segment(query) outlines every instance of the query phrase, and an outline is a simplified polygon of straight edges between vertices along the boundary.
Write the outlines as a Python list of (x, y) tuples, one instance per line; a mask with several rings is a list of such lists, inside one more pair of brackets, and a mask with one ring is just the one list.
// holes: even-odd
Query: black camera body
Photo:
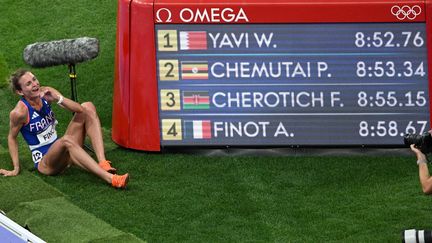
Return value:
[(406, 146), (410, 146), (411, 144), (415, 144), (415, 147), (419, 149), (421, 152), (425, 154), (432, 153), (432, 137), (430, 133), (426, 132), (422, 134), (406, 134), (404, 137), (404, 143)]

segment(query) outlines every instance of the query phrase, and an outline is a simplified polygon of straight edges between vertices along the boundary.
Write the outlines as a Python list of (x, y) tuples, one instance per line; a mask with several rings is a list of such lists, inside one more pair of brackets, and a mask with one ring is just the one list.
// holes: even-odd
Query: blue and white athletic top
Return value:
[(58, 123), (50, 106), (45, 99), (41, 98), (43, 104), (41, 109), (39, 110), (34, 109), (24, 98), (21, 98), (21, 102), (25, 104), (28, 110), (28, 114), (27, 123), (22, 127), (20, 131), (25, 140), (29, 146), (32, 154), (32, 158), (36, 166), (40, 162), (42, 158), (47, 152), (50, 147), (57, 139), (57, 133), (55, 129), (57, 123)]

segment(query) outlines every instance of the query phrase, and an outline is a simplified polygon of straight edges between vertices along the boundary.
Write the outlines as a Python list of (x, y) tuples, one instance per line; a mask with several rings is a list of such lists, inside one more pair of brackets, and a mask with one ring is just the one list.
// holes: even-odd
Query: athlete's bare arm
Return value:
[(79, 113), (83, 112), (83, 107), (78, 103), (65, 97), (63, 97), (61, 93), (52, 87), (45, 86), (40, 88), (41, 92), (41, 97), (42, 97), (50, 103), (62, 101), (59, 105), (68, 110), (75, 113)]
[(16, 106), (10, 113), (10, 127), (8, 137), (8, 146), (14, 169), (10, 170), (0, 169), (0, 174), (7, 176), (15, 176), (19, 174), (20, 170), (20, 165), (18, 153), (18, 144), (17, 137), (21, 128), (27, 121), (27, 108), (21, 103), (23, 102), (19, 102)]

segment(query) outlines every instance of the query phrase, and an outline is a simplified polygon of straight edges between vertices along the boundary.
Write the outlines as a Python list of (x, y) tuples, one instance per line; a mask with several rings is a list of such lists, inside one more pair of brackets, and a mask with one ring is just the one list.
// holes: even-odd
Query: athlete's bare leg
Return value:
[(102, 132), (99, 118), (97, 114), (95, 106), (90, 102), (86, 102), (80, 105), (84, 108), (84, 112), (75, 114), (73, 118), (69, 124), (65, 134), (71, 136), (76, 142), (82, 146), (86, 135), (90, 138), (91, 142), (97, 158), (99, 162), (106, 160), (104, 148)]
[(70, 161), (74, 164), (87, 170), (91, 172), (107, 182), (107, 183), (111, 183), (113, 175), (103, 170), (91, 156), (87, 154), (85, 150), (76, 142), (74, 138), (68, 135), (66, 135), (58, 140), (52, 145), (47, 153), (39, 164), (38, 167), (39, 172), (48, 175), (53, 175), (57, 174), (61, 172), (69, 165)]
[(104, 161), (105, 158), (101, 127), (99, 118), (96, 112), (95, 106), (90, 102), (86, 102), (81, 104), (84, 109), (83, 113), (76, 113), (69, 124), (64, 137), (55, 142), (51, 147), (39, 165), (39, 172), (50, 175), (62, 172), (71, 162), (75, 165), (93, 173), (110, 183), (112, 178), (112, 175), (101, 168), (98, 164), (82, 147), (86, 134), (90, 137), (96, 156), (99, 161)]

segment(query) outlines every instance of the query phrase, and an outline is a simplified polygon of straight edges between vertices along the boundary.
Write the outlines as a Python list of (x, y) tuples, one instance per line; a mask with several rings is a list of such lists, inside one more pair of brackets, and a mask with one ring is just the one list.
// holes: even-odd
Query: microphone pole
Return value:
[(69, 76), (71, 83), (71, 99), (76, 102), (78, 102), (76, 86), (76, 76), (77, 78), (75, 64), (71, 63), (72, 64), (68, 64), (69, 70)]
[[(69, 65), (68, 63), (69, 72), (69, 76), (71, 84), (71, 99), (76, 102), (78, 102), (77, 92), (76, 85), (76, 80), (77, 76), (76, 71), (76, 67), (74, 63), (70, 63)], [(92, 146), (84, 142), (84, 144), (83, 144), (86, 149), (94, 153)]]

